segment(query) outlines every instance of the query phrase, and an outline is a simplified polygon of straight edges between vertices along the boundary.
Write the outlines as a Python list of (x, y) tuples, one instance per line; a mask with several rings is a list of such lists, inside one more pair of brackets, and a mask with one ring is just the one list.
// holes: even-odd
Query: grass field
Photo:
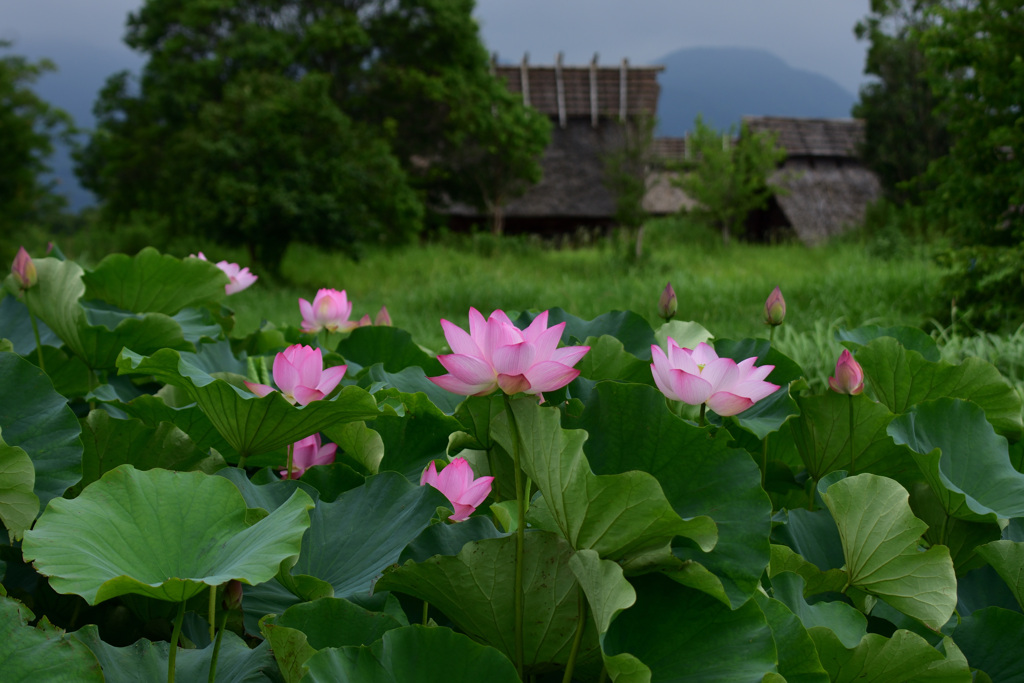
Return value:
[[(648, 226), (644, 259), (638, 263), (626, 257), (631, 245), (615, 238), (563, 249), (524, 239), (495, 240), (488, 235), (464, 236), (392, 251), (371, 252), (358, 262), (297, 244), (288, 250), (282, 269), (283, 281), (275, 284), (266, 279), (229, 302), (236, 309), (239, 335), (255, 329), (263, 319), (285, 324), (300, 324), (298, 297), (311, 299), (319, 288), (345, 289), (354, 304), (353, 316), (372, 315), (386, 304), (396, 325), (410, 332), (419, 344), (436, 351), (445, 347), (439, 320), (444, 317), (465, 327), (470, 305), (487, 314), (496, 307), (511, 311), (560, 307), (585, 320), (612, 310), (634, 310), (657, 327), (656, 303), (666, 282), (672, 282), (680, 300), (677, 319), (698, 321), (718, 337), (768, 336), (762, 320), (763, 302), (774, 286), (780, 286), (787, 302), (787, 322), (776, 332), (777, 347), (802, 364), (813, 381), (824, 383), (841, 348), (833, 339), (834, 329), (869, 324), (918, 326), (930, 332), (940, 330), (929, 317), (946, 306), (938, 283), (943, 272), (922, 252), (893, 261), (872, 256), (863, 245), (852, 242), (811, 249), (797, 244), (769, 246), (736, 243), (724, 248), (713, 235), (676, 221), (663, 220)], [(217, 254), (230, 259), (243, 254)]]

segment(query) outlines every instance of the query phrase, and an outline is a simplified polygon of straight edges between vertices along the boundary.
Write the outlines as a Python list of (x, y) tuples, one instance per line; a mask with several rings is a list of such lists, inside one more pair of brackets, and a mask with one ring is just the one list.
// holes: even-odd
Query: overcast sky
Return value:
[[(650, 64), (674, 50), (687, 47), (730, 46), (766, 49), (796, 68), (817, 72), (830, 77), (854, 95), (864, 80), (863, 69), (866, 45), (855, 40), (852, 26), (868, 12), (870, 0), (478, 0), (476, 13), (486, 46), (503, 61), (519, 61), (527, 51), (533, 64), (552, 63), (558, 51), (564, 52), (567, 65), (588, 63), (596, 51), (604, 64), (614, 64), (627, 57), (633, 64)], [(56, 42), (74, 42), (128, 52), (121, 42), (126, 14), (142, 5), (141, 0), (0, 0), (0, 37), (33, 46)]]

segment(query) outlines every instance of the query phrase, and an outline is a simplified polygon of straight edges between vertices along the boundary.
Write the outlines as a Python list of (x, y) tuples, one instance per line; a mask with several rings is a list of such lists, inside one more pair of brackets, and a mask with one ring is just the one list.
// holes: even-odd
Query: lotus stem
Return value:
[(216, 671), (223, 633), (225, 629), (228, 611), (224, 609), (218, 621), (216, 637), (214, 641), (214, 648), (211, 658), (210, 669), (208, 679), (208, 683), (215, 683), (216, 677)]
[(578, 623), (572, 646), (563, 678), (563, 683), (571, 683), (575, 663), (580, 647), (587, 620), (587, 600), (581, 587), (578, 593)]
[(770, 325), (769, 328), (769, 339), (770, 345), (772, 344), (774, 335), (774, 332), (776, 325)]
[(239, 459), (237, 466), (240, 469), (244, 469), (246, 464), (247, 456), (246, 454), (240, 454)]
[(515, 660), (517, 671), (522, 680), (524, 674), (524, 600), (523, 581), (525, 514), (525, 508), (523, 478), (520, 463), (520, 450), (519, 435), (510, 399), (507, 394), (503, 394), (508, 419), (513, 451), (515, 488), (517, 505), (516, 556), (514, 586), (514, 620)]
[(212, 642), (215, 637), (216, 603), (217, 587), (211, 584), (209, 593), (208, 610), (209, 634)]
[(768, 440), (769, 436), (767, 433), (763, 440), (761, 471), (761, 487), (766, 490), (767, 465), (768, 459)]
[(854, 414), (853, 395), (848, 393), (849, 413), (850, 447), (850, 456), (851, 460), (849, 474), (848, 476), (852, 476), (855, 471), (854, 429)]
[(36, 319), (26, 301), (26, 307), (28, 311), (36, 345), (37, 356), (40, 369), (45, 373), (46, 371), (38, 327)]
[(287, 458), (286, 469), (287, 479), (292, 479), (293, 457), (294, 443), (290, 443), (287, 448)]
[(426, 600), (423, 601), (422, 616), (422, 625), (427, 627), (429, 616), (428, 618), (429, 604)]
[(706, 413), (706, 403), (702, 403), (700, 407), (699, 422), (699, 427), (704, 427), (706, 424), (705, 411)]
[(185, 611), (185, 600), (179, 602), (178, 612), (173, 623), (172, 637), (171, 637), (168, 661), (168, 683), (174, 683), (175, 679), (175, 662)]
[(606, 668), (603, 664), (601, 671), (598, 681), (598, 683), (606, 683), (608, 674)]

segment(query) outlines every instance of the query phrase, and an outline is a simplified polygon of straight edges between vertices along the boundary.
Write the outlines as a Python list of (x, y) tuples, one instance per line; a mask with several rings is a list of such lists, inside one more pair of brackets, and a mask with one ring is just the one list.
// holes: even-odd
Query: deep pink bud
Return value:
[[(293, 443), (292, 464), (292, 479), (298, 479), (311, 467), (318, 465), (326, 465), (334, 462), (338, 445), (331, 443), (321, 445), (321, 434), (317, 433)], [(288, 474), (286, 470), (279, 472), (283, 478), (287, 478)]]
[(225, 610), (236, 610), (241, 608), (243, 593), (243, 588), (240, 581), (233, 579), (225, 583), (222, 600), (222, 605)]
[(828, 381), (831, 389), (840, 394), (856, 395), (862, 393), (864, 386), (864, 374), (862, 368), (854, 359), (849, 350), (844, 349), (837, 362), (834, 377), (830, 377)]
[(672, 283), (668, 283), (660, 296), (658, 304), (658, 312), (659, 316), (667, 321), (674, 317), (677, 311), (677, 297), (671, 284)]
[(785, 319), (786, 311), (786, 306), (785, 301), (779, 287), (776, 287), (767, 298), (764, 308), (764, 315), (765, 323), (769, 325), (776, 326), (781, 325)]
[(24, 247), (20, 247), (12, 264), (11, 270), (17, 281), (21, 289), (26, 290), (30, 288), (36, 284), (38, 280), (37, 271), (33, 261)]
[(474, 478), (471, 466), (464, 458), (456, 457), (438, 474), (435, 462), (431, 461), (421, 476), (421, 485), (431, 485), (445, 495), (453, 505), (454, 513), (449, 520), (457, 522), (466, 520), (489, 495), (494, 477), (490, 476)]

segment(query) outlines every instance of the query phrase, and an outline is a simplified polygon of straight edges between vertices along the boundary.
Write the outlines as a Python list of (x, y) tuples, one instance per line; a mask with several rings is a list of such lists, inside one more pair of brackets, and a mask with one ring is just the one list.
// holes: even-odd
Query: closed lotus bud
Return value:
[(241, 608), (243, 594), (243, 590), (241, 582), (237, 580), (230, 580), (225, 586), (223, 594), (223, 606), (225, 610), (236, 610)]
[(765, 303), (764, 312), (765, 323), (769, 325), (776, 326), (781, 325), (785, 319), (786, 311), (786, 306), (785, 301), (779, 287), (776, 287), (768, 297)]
[(828, 379), (830, 388), (834, 391), (841, 394), (856, 395), (862, 393), (864, 386), (864, 374), (862, 368), (854, 359), (848, 350), (844, 350), (836, 363), (835, 376)]
[(671, 283), (667, 283), (666, 287), (663, 291), (659, 299), (658, 306), (658, 312), (659, 316), (667, 321), (674, 317), (677, 311), (677, 297), (672, 287)]
[(30, 288), (36, 284), (38, 280), (37, 271), (33, 261), (24, 247), (20, 247), (18, 252), (12, 264), (11, 270), (17, 281), (21, 289), (26, 290)]
[(379, 326), (391, 326), (392, 324), (391, 318), (387, 309), (386, 306), (383, 306), (377, 314), (374, 321), (374, 325)]

